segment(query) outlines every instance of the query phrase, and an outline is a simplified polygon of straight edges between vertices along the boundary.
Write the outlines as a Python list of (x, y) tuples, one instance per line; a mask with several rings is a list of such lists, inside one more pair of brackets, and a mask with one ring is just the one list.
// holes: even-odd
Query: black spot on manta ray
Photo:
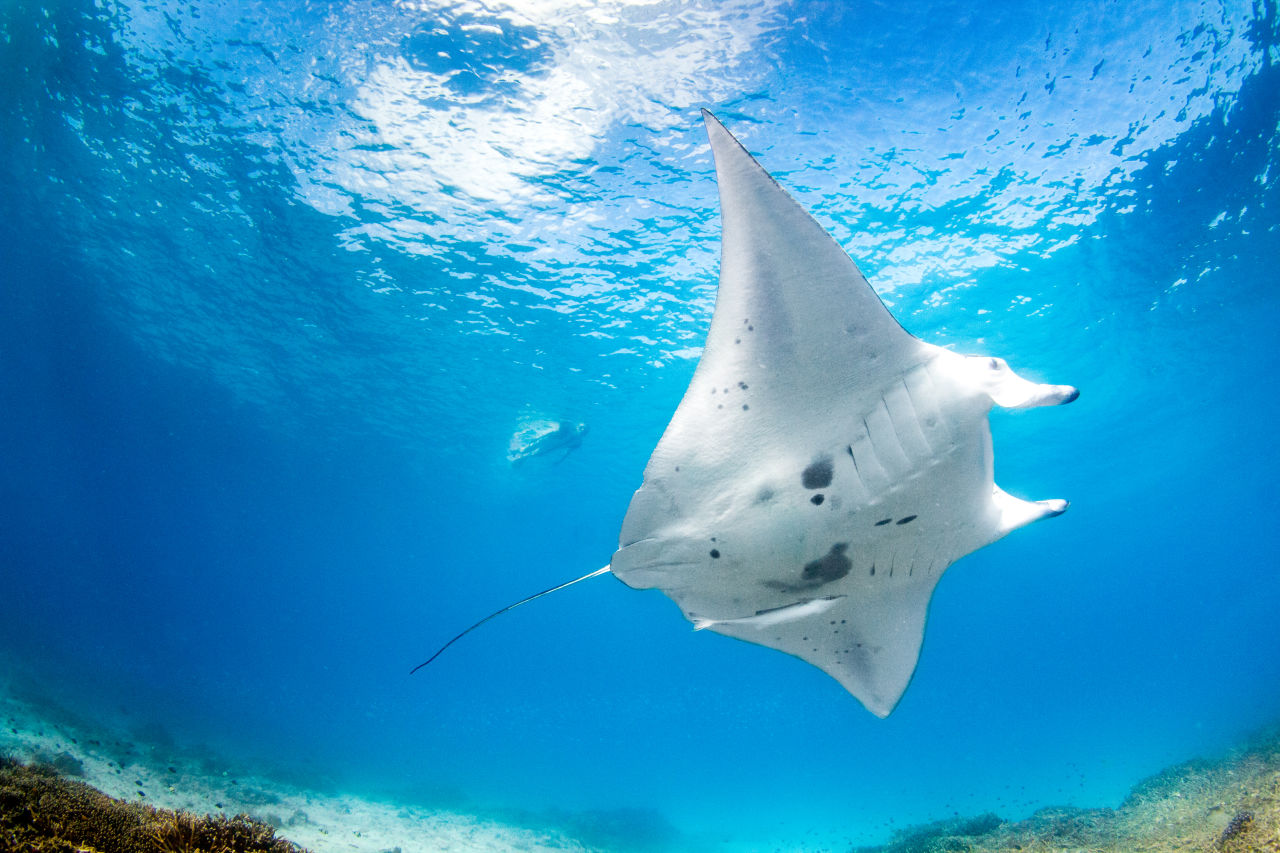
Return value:
[(743, 411), (747, 411), (750, 407), (746, 404), (742, 404), (742, 409)]
[(890, 523), (893, 519), (887, 518), (876, 522), (874, 526), (882, 526)]
[(831, 484), (834, 472), (831, 458), (827, 456), (821, 456), (809, 464), (802, 473), (802, 485), (808, 489), (825, 488)]
[(845, 553), (849, 543), (841, 542), (832, 545), (828, 553), (819, 559), (811, 561), (804, 566), (801, 573), (801, 578), (797, 583), (780, 580), (765, 580), (760, 583), (767, 588), (781, 592), (794, 593), (811, 590), (844, 577), (852, 570), (852, 563)]
[(718, 549), (714, 548), (710, 550), (710, 557), (714, 559), (718, 559), (720, 557), (720, 553)]
[(852, 563), (845, 553), (848, 547), (848, 543), (834, 543), (828, 553), (819, 559), (807, 563), (802, 570), (802, 579), (808, 583), (824, 584), (840, 579), (847, 575), (852, 570)]
[(743, 381), (739, 381), (738, 385), (741, 390), (746, 390), (748, 389), (748, 385), (744, 382)]
[(899, 519), (896, 523), (899, 525), (907, 524), (914, 520), (919, 516), (915, 515), (910, 515)]
[(821, 505), (824, 501), (824, 495), (820, 493), (814, 495), (810, 498), (810, 502), (816, 506)]

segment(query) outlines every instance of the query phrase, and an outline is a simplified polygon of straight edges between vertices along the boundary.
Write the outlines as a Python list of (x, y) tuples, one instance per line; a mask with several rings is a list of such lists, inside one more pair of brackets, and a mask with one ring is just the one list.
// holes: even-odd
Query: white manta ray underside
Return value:
[(705, 349), (687, 392), (651, 457), (622, 524), (619, 546), (606, 569), (633, 588), (658, 588), (677, 603), (694, 626), (787, 652), (825, 670), (876, 715), (887, 716), (902, 696), (917, 664), (930, 598), (944, 571), (956, 560), (1033, 521), (1065, 511), (1065, 500), (1028, 502), (1010, 496), (994, 484), (989, 412), (994, 405), (1019, 408), (1071, 402), (1079, 393), (1068, 385), (1040, 385), (1019, 378), (998, 358), (961, 356), (917, 339), (898, 325), (847, 254), (767, 173), (711, 114), (703, 112), (714, 156), (722, 210), (723, 242), (719, 289)]

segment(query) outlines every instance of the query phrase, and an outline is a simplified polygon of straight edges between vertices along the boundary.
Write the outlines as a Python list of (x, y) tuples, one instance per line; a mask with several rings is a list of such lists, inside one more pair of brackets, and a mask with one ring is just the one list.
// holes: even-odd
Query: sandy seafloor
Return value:
[(314, 851), (354, 851), (372, 853), (384, 851), (568, 851), (592, 849), (557, 832), (536, 831), (458, 813), (304, 789), (220, 762), (217, 758), (161, 744), (142, 742), (121, 732), (101, 730), (56, 709), (0, 691), (0, 754), (22, 761), (48, 763), (65, 775), (87, 782), (110, 796), (198, 814), (246, 814), (277, 827), (279, 835)]
[(1138, 781), (1119, 808), (1044, 807), (1023, 821), (1007, 822), (999, 815), (963, 815), (926, 825), (901, 827), (883, 846), (864, 847), (816, 829), (792, 842), (715, 839), (653, 832), (643, 816), (625, 814), (487, 816), (314, 789), (287, 782), (262, 769), (249, 768), (217, 756), (212, 750), (178, 746), (160, 732), (115, 730), (78, 717), (19, 684), (0, 684), (0, 757), (50, 766), (67, 778), (82, 780), (114, 798), (201, 815), (246, 815), (276, 828), (278, 836), (314, 851), (358, 851), (362, 853), (413, 853), (433, 851), (614, 851), (630, 853), (669, 851), (772, 851), (776, 853), (938, 853), (944, 851), (999, 853), (1025, 850), (1123, 852), (1273, 853), (1280, 850), (1280, 724), (1260, 732), (1225, 755), (1193, 759)]

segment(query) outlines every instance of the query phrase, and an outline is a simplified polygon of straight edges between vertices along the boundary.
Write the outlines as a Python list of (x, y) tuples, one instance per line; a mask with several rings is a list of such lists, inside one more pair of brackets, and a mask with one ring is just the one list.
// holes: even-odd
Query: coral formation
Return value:
[[(466, 849), (648, 853), (702, 849), (708, 845), (681, 832), (658, 812), (634, 809), (506, 813), (487, 819), (399, 802), (384, 804), (296, 789), (264, 776), (242, 773), (205, 754), (111, 739), (109, 734), (69, 722), (53, 727), (0, 693), (0, 851), (44, 853), (302, 853), (301, 847), (276, 835), (276, 830), (316, 849), (374, 853), (378, 851)], [(1280, 728), (1276, 728), (1222, 759), (1188, 761), (1137, 783), (1118, 808), (1045, 807), (1025, 820), (1007, 822), (993, 814), (954, 818), (898, 831), (888, 844), (854, 849), (861, 853), (1232, 853), (1280, 853)], [(232, 811), (271, 808), (252, 817), (200, 817), (203, 810), (224, 807)], [(119, 796), (144, 802), (114, 799), (81, 779)], [(837, 849), (802, 844), (781, 849)], [(32, 762), (26, 765), (2, 756), (7, 753)], [(143, 802), (167, 805), (173, 810), (155, 809)]]
[(989, 834), (1004, 823), (998, 816), (989, 813), (972, 818), (955, 818), (907, 828), (896, 833), (892, 844), (882, 848), (868, 848), (872, 850), (884, 850), (888, 853), (937, 853), (969, 850), (966, 839), (975, 838)]
[(1236, 814), (1223, 830), (1217, 842), (1219, 849), (1223, 849), (1233, 840), (1248, 830), (1253, 820), (1253, 814), (1248, 811), (1243, 811)]
[(946, 821), (900, 830), (887, 845), (854, 849), (859, 853), (1075, 853), (1182, 853), (1280, 853), (1280, 730), (1257, 739), (1252, 746), (1221, 762), (1191, 761), (1166, 770), (1137, 784), (1118, 809), (1044, 808), (1023, 821), (1005, 823), (991, 815)]
[(226, 853), (302, 853), (302, 848), (275, 836), (274, 830), (241, 814), (233, 818), (196, 816), (114, 799), (84, 783), (62, 777), (54, 767), (23, 764), (0, 757), (0, 849), (48, 853)]

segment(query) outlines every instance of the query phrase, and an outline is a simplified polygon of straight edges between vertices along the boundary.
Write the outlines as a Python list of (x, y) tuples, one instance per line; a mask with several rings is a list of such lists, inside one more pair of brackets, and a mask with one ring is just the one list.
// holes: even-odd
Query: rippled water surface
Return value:
[[(1276, 537), (1277, 299), (1280, 53), (1275, 2), (1005, 2), (986, 4), (831, 2), (429, 2), (5, 0), (0, 6), (0, 215), (0, 658), (10, 672), (93, 718), (144, 726), (343, 790), (522, 815), (627, 809), (700, 849), (816, 849), (879, 840), (901, 823), (990, 810), (1015, 818), (1046, 804), (1114, 805), (1136, 780), (1170, 762), (1220, 748), (1280, 714), (1280, 551)], [(962, 560), (937, 589), (919, 669), (898, 711), (878, 721), (822, 672), (776, 652), (691, 630), (668, 600), (601, 578), (502, 617), (411, 679), (407, 670), (475, 617), (607, 562), (629, 497), (696, 364), (715, 300), (720, 213), (700, 108), (709, 107), (855, 258), (903, 326), (964, 353), (1000, 354), (1025, 376), (1082, 387), (1070, 409), (994, 416), (998, 480), (1017, 496), (1071, 498), (1071, 512)], [(511, 439), (530, 423), (585, 423), (580, 445), (511, 465)]]

